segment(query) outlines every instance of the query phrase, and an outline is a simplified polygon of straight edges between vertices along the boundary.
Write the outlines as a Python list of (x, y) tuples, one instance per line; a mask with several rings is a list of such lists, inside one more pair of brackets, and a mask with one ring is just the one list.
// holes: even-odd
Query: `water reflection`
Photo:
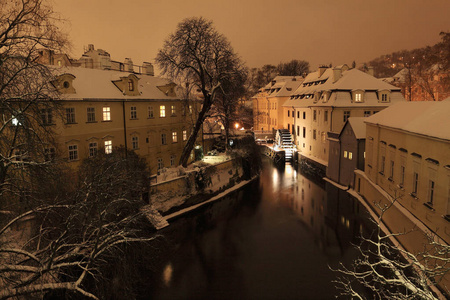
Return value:
[(329, 266), (336, 267), (338, 263), (352, 260), (357, 255), (350, 242), (357, 243), (359, 233), (366, 230), (367, 216), (358, 201), (351, 198), (344, 192), (321, 180), (313, 180), (304, 176), (301, 171), (289, 165), (284, 168), (276, 168), (266, 164), (259, 182), (223, 200), (208, 206), (201, 211), (179, 219), (162, 233), (172, 242), (173, 248), (168, 251), (173, 253), (162, 264), (159, 282), (153, 282), (149, 292), (154, 299), (327, 299), (334, 298), (336, 292), (333, 282), (336, 274), (329, 270)]

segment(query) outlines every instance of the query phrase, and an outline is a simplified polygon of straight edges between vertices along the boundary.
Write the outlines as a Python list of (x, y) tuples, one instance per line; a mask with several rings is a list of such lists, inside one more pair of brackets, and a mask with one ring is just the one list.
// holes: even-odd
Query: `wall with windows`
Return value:
[[(369, 180), (380, 187), (392, 197), (397, 199), (402, 205), (429, 227), (437, 232), (441, 237), (445, 236), (447, 241), (450, 241), (450, 153), (450, 141), (421, 135), (367, 123), (367, 140), (365, 174)], [(367, 197), (371, 197), (370, 191), (362, 189), (360, 193)]]
[(157, 173), (158, 168), (177, 166), (179, 161), (181, 153), (190, 133), (191, 115), (188, 109), (184, 109), (182, 100), (150, 100), (128, 101), (100, 100), (78, 101), (64, 100), (64, 106), (62, 120), (56, 116), (50, 115), (47, 111), (42, 112), (47, 120), (54, 120), (60, 151), (63, 157), (77, 166), (82, 159), (93, 156), (101, 149), (105, 151), (111, 151), (113, 147), (124, 145), (146, 158), (153, 173)]

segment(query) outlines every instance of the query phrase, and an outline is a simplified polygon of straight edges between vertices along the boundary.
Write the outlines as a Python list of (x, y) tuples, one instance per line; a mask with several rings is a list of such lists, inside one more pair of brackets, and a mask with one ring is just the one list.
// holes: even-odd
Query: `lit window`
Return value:
[(176, 107), (177, 106), (173, 105), (171, 107), (171, 116), (175, 116), (176, 114)]
[(91, 142), (93, 143), (89, 143), (89, 157), (95, 157), (97, 154), (98, 149), (98, 145), (97, 142)]
[(76, 145), (70, 145), (68, 146), (69, 156), (69, 161), (73, 161), (78, 159), (78, 146)]
[(132, 148), (133, 150), (137, 150), (139, 147), (138, 138), (137, 136), (133, 136), (132, 139)]
[(111, 112), (110, 107), (103, 107), (103, 121), (110, 121), (111, 119)]
[(192, 105), (189, 105), (189, 113), (192, 114), (193, 112), (193, 110)]
[(93, 107), (88, 107), (87, 110), (87, 122), (95, 122), (95, 108)]
[(112, 152), (112, 141), (110, 140), (108, 140), (104, 142), (105, 152), (107, 154), (113, 153)]
[(172, 132), (172, 142), (175, 143), (177, 142), (177, 132), (173, 131), (175, 132)]
[(137, 119), (137, 110), (136, 106), (132, 106), (131, 108), (130, 106), (130, 114), (131, 112), (130, 118), (133, 119)]
[(356, 93), (355, 96), (355, 102), (362, 102), (362, 94), (360, 93)]
[(345, 159), (346, 157), (347, 159), (348, 154), (347, 150), (346, 152), (345, 150), (343, 155)]
[(183, 130), (183, 141), (186, 141), (187, 139), (187, 130)]
[(348, 159), (351, 160), (352, 160), (352, 152), (349, 152), (348, 155)]
[(148, 109), (148, 118), (152, 118), (154, 117), (154, 113), (153, 106), (149, 106)]
[(161, 133), (161, 139), (162, 145), (166, 145), (167, 144), (166, 135), (164, 132), (162, 135)]
[(166, 106), (162, 105), (160, 107), (160, 117), (165, 117), (165, 107)]
[(75, 108), (66, 108), (66, 120), (67, 124), (71, 124), (75, 123)]
[(12, 125), (14, 126), (23, 125), (19, 122), (18, 118), (13, 115), (12, 114), (11, 121)]

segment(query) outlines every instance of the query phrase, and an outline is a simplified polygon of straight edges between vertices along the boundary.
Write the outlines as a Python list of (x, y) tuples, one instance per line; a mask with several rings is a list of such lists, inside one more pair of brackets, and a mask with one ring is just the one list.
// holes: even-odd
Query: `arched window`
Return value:
[(132, 79), (129, 79), (128, 82), (129, 91), (134, 91), (134, 83)]

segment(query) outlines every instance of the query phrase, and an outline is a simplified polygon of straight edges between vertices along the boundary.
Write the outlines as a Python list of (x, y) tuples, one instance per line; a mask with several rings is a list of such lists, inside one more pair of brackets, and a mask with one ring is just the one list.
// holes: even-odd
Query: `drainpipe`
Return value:
[(122, 103), (123, 115), (123, 127), (124, 137), (125, 155), (125, 159), (127, 159), (127, 152), (128, 148), (127, 146), (127, 142), (126, 119), (125, 106), (125, 102), (123, 99)]

